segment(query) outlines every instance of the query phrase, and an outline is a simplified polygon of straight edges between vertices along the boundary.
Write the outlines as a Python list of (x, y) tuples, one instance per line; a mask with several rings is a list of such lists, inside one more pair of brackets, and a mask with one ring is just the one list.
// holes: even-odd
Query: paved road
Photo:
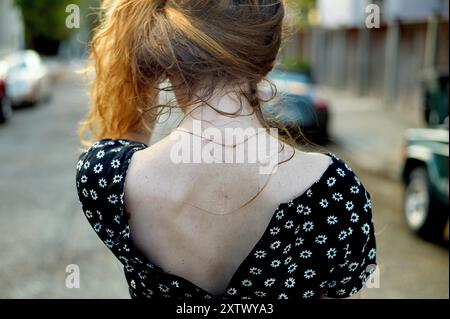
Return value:
[[(33, 108), (18, 111), (9, 125), (0, 127), (0, 224), (0, 298), (128, 298), (127, 289), (119, 264), (103, 246), (92, 231), (82, 215), (75, 192), (74, 173), (78, 151), (76, 124), (82, 117), (87, 107), (87, 99), (85, 89), (79, 81), (68, 75), (55, 84), (53, 99), (49, 103)], [(374, 198), (376, 229), (378, 233), (379, 261), (381, 268), (381, 289), (366, 290), (366, 298), (448, 298), (448, 250), (422, 241), (408, 232), (401, 217), (401, 188), (397, 182), (356, 169)], [(65, 288), (65, 269), (68, 264), (78, 264), (81, 272), (81, 286), (78, 290)], [(349, 154), (337, 147), (334, 151), (345, 158)]]

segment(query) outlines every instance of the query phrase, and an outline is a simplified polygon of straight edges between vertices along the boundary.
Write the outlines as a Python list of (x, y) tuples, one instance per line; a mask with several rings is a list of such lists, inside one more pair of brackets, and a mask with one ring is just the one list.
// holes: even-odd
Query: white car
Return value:
[(8, 56), (4, 60), (8, 69), (6, 79), (6, 92), (13, 105), (30, 104), (37, 103), (49, 97), (50, 93), (50, 79), (48, 69), (42, 62), (41, 57), (34, 51), (28, 50), (14, 53)]

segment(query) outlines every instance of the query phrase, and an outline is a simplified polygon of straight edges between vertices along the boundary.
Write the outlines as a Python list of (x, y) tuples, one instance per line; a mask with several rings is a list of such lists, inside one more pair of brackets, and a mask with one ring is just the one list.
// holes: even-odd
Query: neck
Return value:
[(253, 112), (253, 109), (245, 98), (242, 98), (242, 106), (236, 93), (232, 92), (220, 93), (222, 92), (217, 92), (212, 98), (208, 100), (208, 104), (204, 104), (186, 108), (184, 110), (186, 117), (182, 122), (179, 127), (185, 130), (192, 131), (194, 122), (196, 121), (200, 121), (203, 129), (210, 127), (214, 127), (223, 130), (227, 128), (252, 128), (257, 129), (263, 127), (257, 117)]

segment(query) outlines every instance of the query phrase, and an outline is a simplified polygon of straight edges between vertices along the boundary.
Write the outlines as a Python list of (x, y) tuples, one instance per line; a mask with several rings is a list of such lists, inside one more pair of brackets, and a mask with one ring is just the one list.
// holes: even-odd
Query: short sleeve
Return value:
[(333, 213), (333, 217), (326, 222), (336, 229), (329, 235), (333, 240), (332, 247), (328, 248), (327, 254), (328, 260), (328, 270), (329, 274), (326, 284), (322, 292), (324, 296), (332, 298), (346, 298), (355, 294), (363, 288), (370, 276), (376, 270), (376, 244), (375, 233), (372, 214), (372, 206), (370, 194), (364, 187), (358, 178), (346, 164), (340, 171), (342, 175), (346, 175), (339, 187), (339, 199), (341, 194), (343, 195), (342, 205), (337, 208)]
[(125, 212), (124, 205), (124, 185), (125, 177), (131, 158), (136, 151), (144, 149), (146, 145), (140, 143), (123, 140), (102, 140), (91, 146), (88, 150), (81, 154), (77, 165), (76, 178), (76, 185), (79, 199), (84, 213), (88, 221), (101, 240), (116, 256), (120, 256), (122, 251), (128, 249), (122, 245), (120, 239), (124, 237), (129, 237), (129, 232), (128, 219)]

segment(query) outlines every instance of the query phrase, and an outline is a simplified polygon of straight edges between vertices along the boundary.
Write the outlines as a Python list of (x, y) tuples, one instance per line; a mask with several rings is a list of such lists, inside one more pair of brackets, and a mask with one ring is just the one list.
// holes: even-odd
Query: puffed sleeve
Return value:
[[(335, 219), (332, 223), (338, 221), (335, 226), (339, 225), (335, 232), (331, 232), (330, 236), (333, 240), (333, 246), (329, 247), (327, 252), (329, 276), (323, 291), (324, 296), (332, 298), (347, 298), (357, 293), (364, 287), (370, 276), (376, 269), (376, 243), (372, 212), (372, 206), (370, 194), (364, 187), (358, 177), (345, 165), (349, 169), (345, 171), (346, 176), (342, 181), (339, 187), (339, 193), (343, 195), (342, 205), (337, 208), (334, 212)], [(345, 167), (341, 170), (344, 174)]]
[(129, 228), (127, 218), (124, 207), (124, 184), (126, 172), (132, 156), (137, 151), (147, 147), (143, 144), (124, 140), (103, 140), (97, 142), (81, 155), (78, 162), (76, 174), (76, 185), (79, 199), (84, 213), (88, 221), (101, 240), (115, 255), (119, 255), (119, 251), (124, 247), (118, 247), (119, 239), (123, 236), (129, 236)]

